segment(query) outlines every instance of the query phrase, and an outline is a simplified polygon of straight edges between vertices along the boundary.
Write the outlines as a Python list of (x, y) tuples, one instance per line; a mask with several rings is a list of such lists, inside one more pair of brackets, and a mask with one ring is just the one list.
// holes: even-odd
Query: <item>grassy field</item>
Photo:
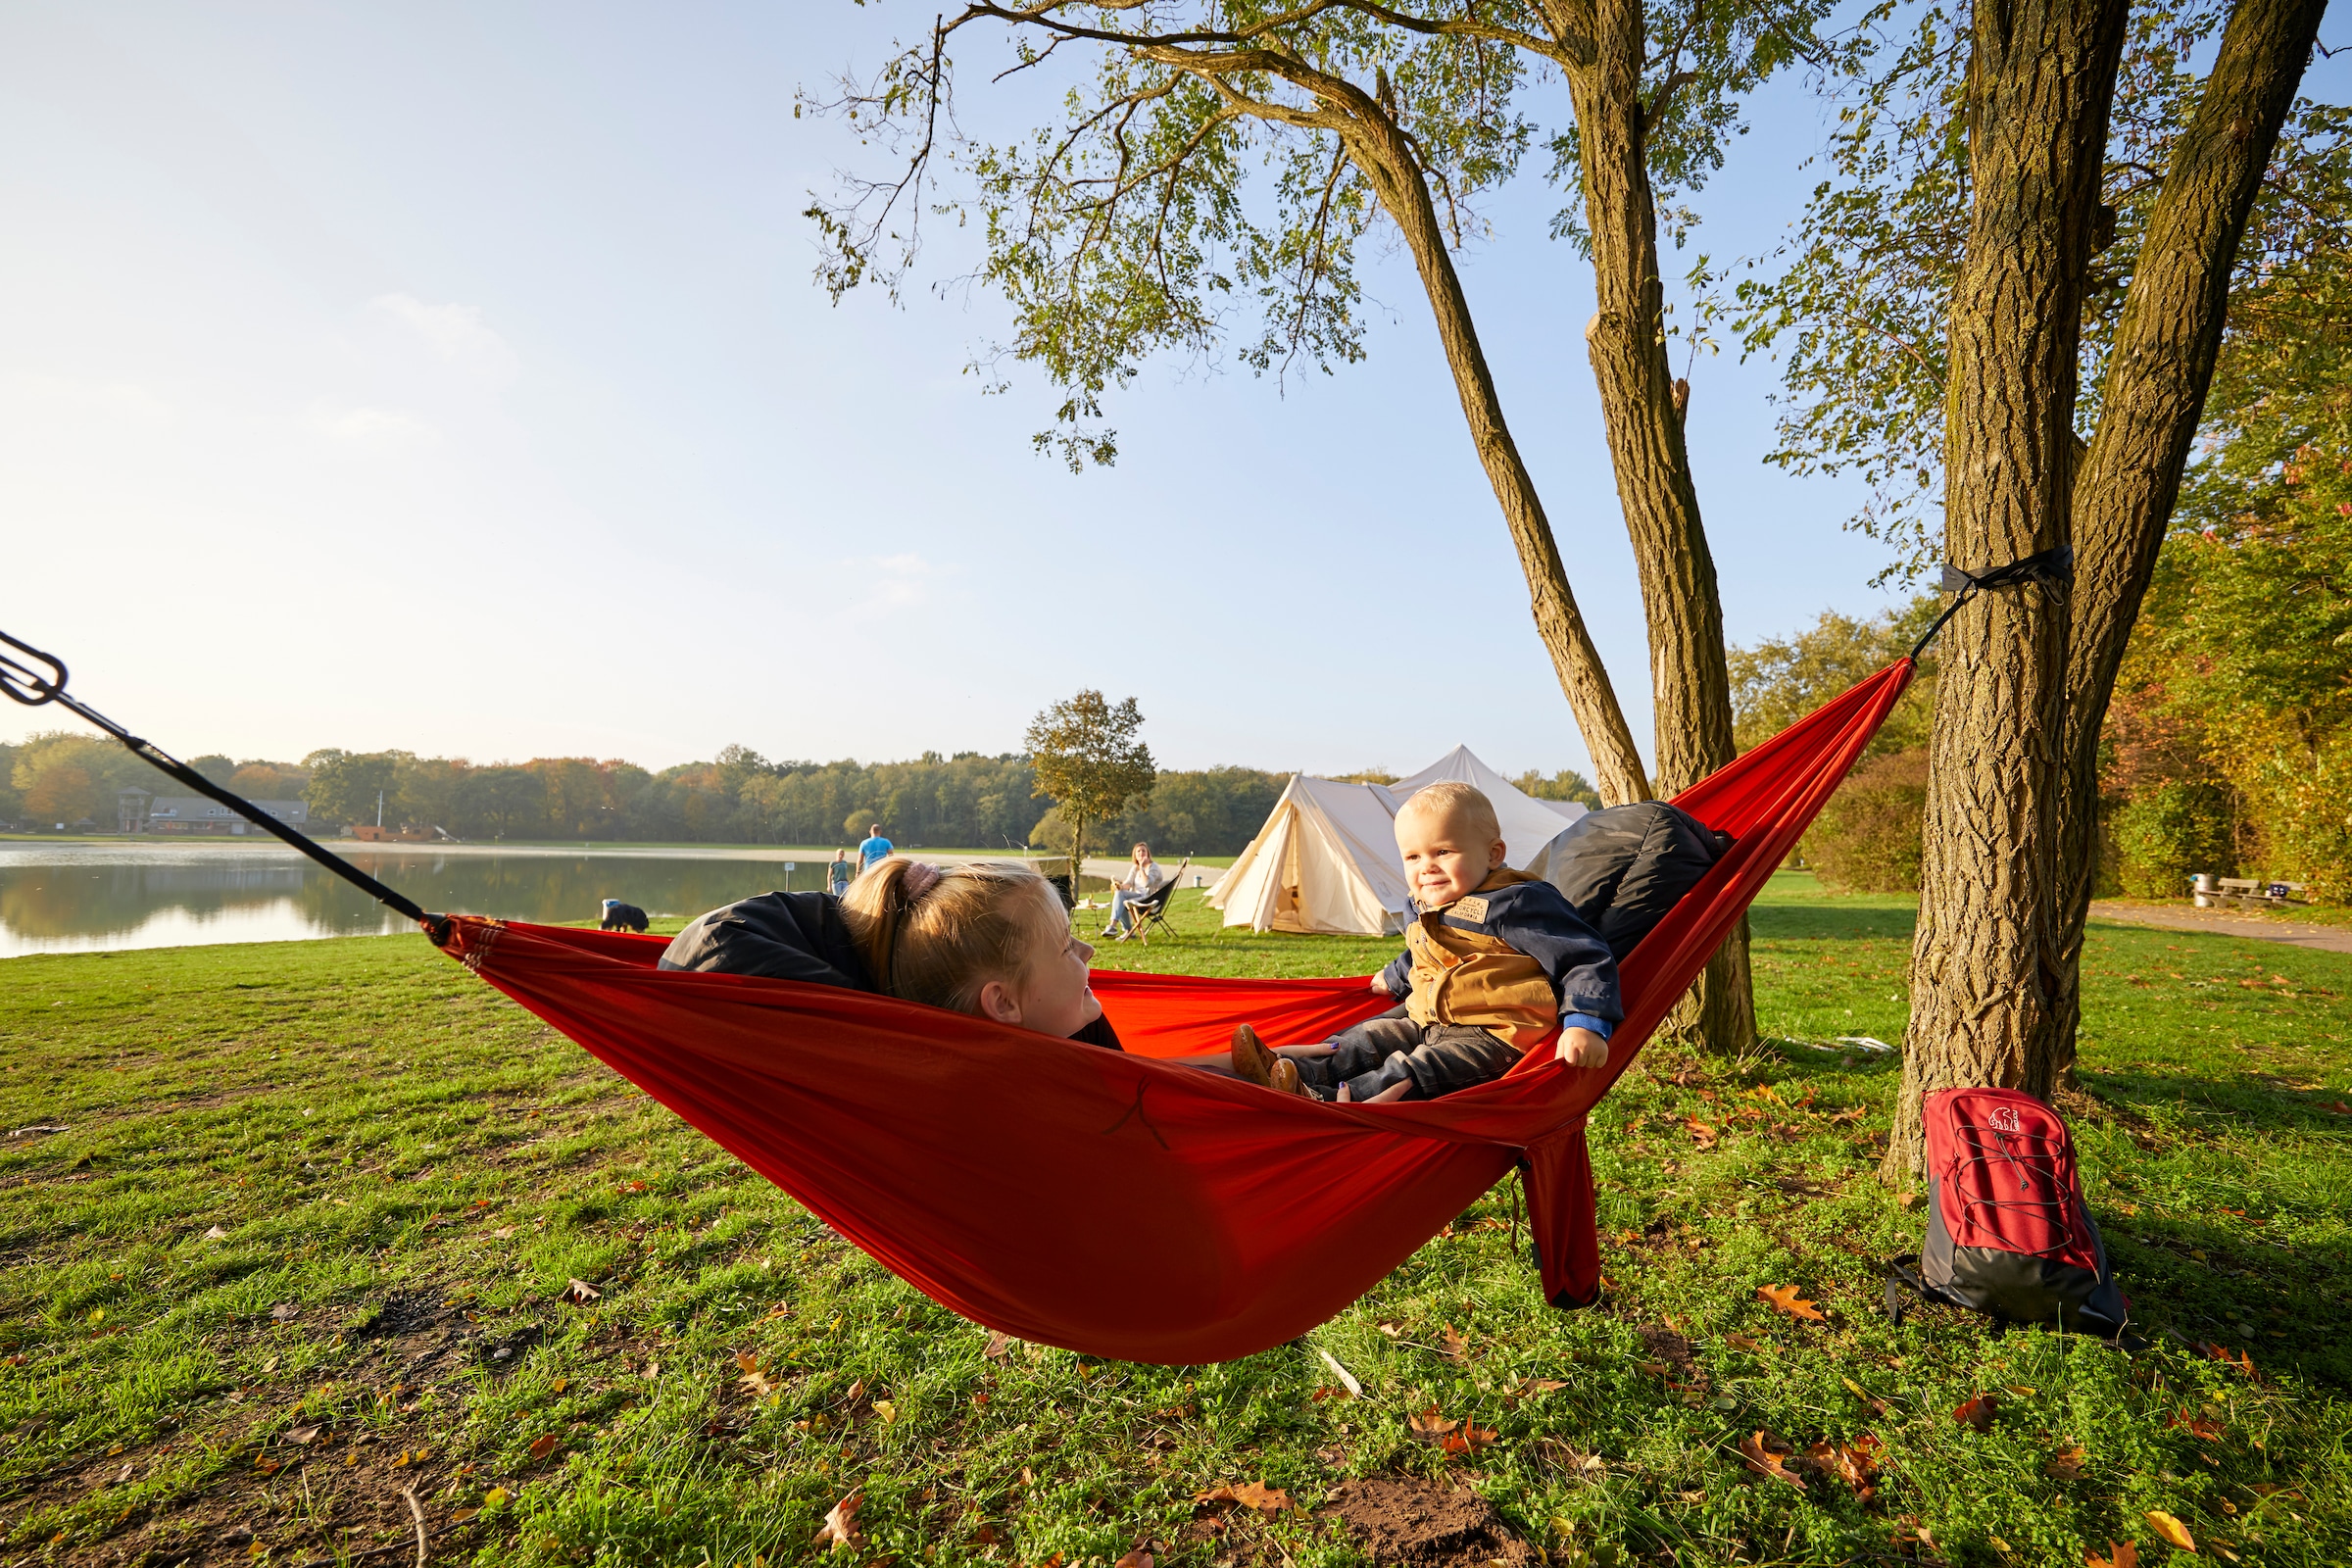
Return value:
[[(1600, 1307), (1563, 1314), (1540, 1303), (1499, 1188), (1310, 1340), (1219, 1367), (1150, 1368), (1004, 1343), (927, 1302), (566, 1043), (412, 937), (14, 959), (0, 966), (0, 1558), (9, 1563), (411, 1562), (514, 1563), (1140, 1566), (1339, 1568), (1351, 1563), (2077, 1563), (2132, 1541), (2144, 1564), (2174, 1557), (2150, 1512), (2177, 1518), (2207, 1560), (2316, 1565), (2352, 1561), (2352, 1351), (2344, 1267), (2352, 1193), (2352, 959), (2290, 948), (2110, 925), (2092, 933), (2082, 1096), (2070, 1098), (2093, 1206), (2155, 1348), (2138, 1356), (1933, 1309), (1888, 1326), (1873, 1262), (1916, 1246), (1922, 1216), (1872, 1179), (1896, 1067), (1834, 1037), (1900, 1038), (1910, 909), (1896, 901), (1830, 898), (1784, 877), (1754, 915), (1760, 1014), (1776, 1042), (1740, 1063), (1648, 1055), (1594, 1119), (1609, 1288)], [(1222, 934), (1188, 892), (1177, 942), (1106, 949), (1102, 963), (1226, 974), (1365, 973), (1392, 944)], [(828, 1511), (855, 1494), (854, 1553), (815, 1542)], [(1793, 1284), (1825, 1320), (1782, 1315), (1757, 1291)], [(1952, 1411), (1985, 1393), (1998, 1408), (1982, 1432)], [(1318, 1351), (1339, 1359), (1364, 1389), (1346, 1398)]]

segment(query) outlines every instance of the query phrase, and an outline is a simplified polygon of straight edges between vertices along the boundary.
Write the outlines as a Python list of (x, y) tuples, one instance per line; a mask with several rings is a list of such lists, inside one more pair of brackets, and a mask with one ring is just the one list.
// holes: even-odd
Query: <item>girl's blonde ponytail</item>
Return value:
[(976, 861), (948, 868), (927, 884), (922, 873), (930, 869), (907, 858), (895, 856), (883, 859), (853, 882), (842, 900), (842, 912), (877, 991), (906, 1000), (965, 1012), (977, 1012), (979, 992), (991, 980), (1012, 981), (1030, 963), (1045, 940), (1067, 934), (1048, 931), (1041, 923), (1052, 888), (1038, 873), (1013, 862)]

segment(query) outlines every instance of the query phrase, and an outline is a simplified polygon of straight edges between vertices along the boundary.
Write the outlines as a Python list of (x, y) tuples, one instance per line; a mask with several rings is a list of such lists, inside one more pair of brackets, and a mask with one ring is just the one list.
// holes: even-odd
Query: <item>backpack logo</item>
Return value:
[(2009, 1103), (1993, 1106), (1988, 1119), (1990, 1127), (1996, 1131), (2013, 1134), (2022, 1133), (2022, 1126), (2017, 1108)]

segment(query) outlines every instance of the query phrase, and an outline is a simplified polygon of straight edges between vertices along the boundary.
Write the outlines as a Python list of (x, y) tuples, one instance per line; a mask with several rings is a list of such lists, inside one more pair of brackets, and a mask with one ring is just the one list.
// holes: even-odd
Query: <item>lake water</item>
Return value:
[[(412, 928), (401, 918), (290, 849), (273, 845), (0, 842), (0, 958), (34, 954), (384, 934)], [(336, 846), (335, 851), (430, 910), (488, 914), (543, 922), (595, 919), (605, 897), (619, 898), (659, 915), (690, 916), (747, 895), (788, 885), (781, 855), (704, 853), (441, 850), (429, 847)], [(803, 859), (790, 874), (790, 887), (805, 890), (821, 885), (822, 864)]]

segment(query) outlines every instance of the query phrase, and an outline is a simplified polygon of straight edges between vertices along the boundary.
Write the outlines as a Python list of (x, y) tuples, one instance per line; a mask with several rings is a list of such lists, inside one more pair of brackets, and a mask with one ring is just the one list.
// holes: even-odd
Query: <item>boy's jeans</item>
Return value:
[(1295, 1058), (1302, 1082), (1319, 1100), (1336, 1101), (1340, 1084), (1348, 1085), (1351, 1102), (1367, 1101), (1396, 1083), (1409, 1079), (1413, 1086), (1407, 1098), (1430, 1099), (1500, 1077), (1519, 1059), (1521, 1053), (1487, 1030), (1473, 1026), (1437, 1023), (1425, 1027), (1403, 1017), (1380, 1017), (1344, 1031), (1327, 1042), (1337, 1048), (1329, 1057)]

